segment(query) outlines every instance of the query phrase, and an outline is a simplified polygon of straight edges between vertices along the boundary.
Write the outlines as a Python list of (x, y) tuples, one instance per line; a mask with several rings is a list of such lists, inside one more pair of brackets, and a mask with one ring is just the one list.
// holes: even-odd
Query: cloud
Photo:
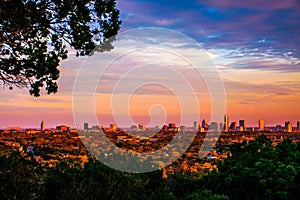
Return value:
[(299, 51), (300, 41), (300, 26), (299, 22), (300, 14), (300, 4), (298, 0), (276, 1), (271, 0), (261, 1), (257, 0), (251, 1), (228, 1), (224, 0), (191, 1), (187, 2), (166, 0), (168, 1), (124, 1), (119, 3), (124, 19), (125, 26), (135, 27), (156, 26), (158, 25), (185, 33), (197, 40), (199, 43), (203, 43), (206, 48), (226, 48), (230, 49), (239, 48), (258, 48), (263, 51), (270, 47), (280, 50), (283, 49), (293, 49), (294, 53)]
[(258, 0), (245, 1), (241, 0), (236, 1), (220, 0), (198, 0), (197, 2), (202, 5), (211, 6), (224, 9), (237, 8), (241, 9), (243, 8), (261, 10), (275, 10), (293, 8), (299, 9), (300, 5), (299, 1), (295, 0), (276, 1), (272, 0), (262, 0), (264, 1)]
[[(243, 81), (239, 81), (227, 80), (226, 78), (225, 83), (226, 90), (231, 96), (235, 96), (240, 98), (245, 96), (245, 99), (243, 98), (243, 102), (246, 98), (248, 103), (250, 100), (251, 102), (255, 102), (267, 100), (268, 101), (274, 98), (286, 97), (293, 96), (295, 94), (300, 92), (300, 83), (298, 82), (292, 82), (284, 81), (286, 82), (268, 83), (263, 83), (259, 84), (254, 82), (252, 83), (247, 82)], [(248, 97), (251, 96), (251, 98)]]
[(163, 20), (156, 20), (155, 23), (157, 25), (170, 25), (175, 23), (177, 21), (173, 20), (161, 19)]

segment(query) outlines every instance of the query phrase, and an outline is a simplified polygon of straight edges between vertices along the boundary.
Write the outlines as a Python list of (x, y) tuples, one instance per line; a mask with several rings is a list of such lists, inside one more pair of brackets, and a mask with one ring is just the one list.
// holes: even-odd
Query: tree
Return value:
[(36, 96), (40, 96), (40, 89), (45, 87), (47, 94), (56, 93), (58, 88), (56, 80), (60, 77), (58, 68), (60, 61), (67, 58), (67, 47), (68, 45), (76, 50), (77, 56), (89, 55), (96, 46), (106, 44), (98, 51), (104, 51), (112, 49), (112, 40), (108, 39), (117, 34), (120, 27), (119, 12), (116, 7), (116, 0), (21, 0), (1, 0), (0, 7), (0, 84), (11, 89), (15, 86), (19, 88), (30, 87), (30, 94)]
[(43, 189), (39, 186), (41, 185), (40, 176), (38, 172), (39, 167), (39, 163), (35, 161), (32, 155), (21, 155), (19, 152), (15, 151), (13, 152), (7, 152), (6, 155), (1, 152), (0, 155), (0, 199), (34, 199), (34, 197), (39, 197), (39, 192)]
[(299, 188), (300, 184), (299, 173), (300, 154), (299, 151), (300, 143), (296, 144), (290, 140), (286, 140), (274, 147), (269, 139), (264, 136), (259, 136), (255, 141), (251, 141), (247, 144), (234, 144), (230, 149), (231, 155), (222, 162), (218, 163), (218, 170), (211, 173), (201, 179), (202, 185), (202, 190), (211, 190), (213, 194), (226, 194), (230, 200), (231, 199), (299, 199), (300, 192)]

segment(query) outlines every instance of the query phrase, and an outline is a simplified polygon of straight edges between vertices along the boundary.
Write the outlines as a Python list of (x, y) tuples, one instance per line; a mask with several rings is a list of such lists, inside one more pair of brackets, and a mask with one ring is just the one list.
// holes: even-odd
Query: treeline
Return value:
[(232, 199), (236, 200), (245, 199), (299, 199), (300, 195), (300, 143), (294, 143), (289, 139), (285, 140), (281, 143), (274, 147), (269, 139), (264, 136), (260, 136), (255, 140), (248, 143), (235, 144), (231, 146), (228, 158), (218, 163), (218, 169), (208, 174), (198, 175), (200, 174), (177, 174), (171, 175), (166, 179), (162, 179), (162, 171), (140, 174), (132, 174), (114, 170), (91, 158), (89, 162), (85, 164), (84, 168), (71, 159), (66, 159), (62, 160), (54, 167), (48, 167), (42, 166), (32, 158), (32, 155), (22, 155), (18, 152), (5, 153), (3, 149), (0, 158), (0, 199), (43, 199), (47, 200), (62, 199), (74, 200), (79, 199), (97, 199), (101, 200), (112, 199), (143, 199), (158, 200), (165, 199), (172, 200), (181, 199), (185, 200), (200, 199), (207, 200)]

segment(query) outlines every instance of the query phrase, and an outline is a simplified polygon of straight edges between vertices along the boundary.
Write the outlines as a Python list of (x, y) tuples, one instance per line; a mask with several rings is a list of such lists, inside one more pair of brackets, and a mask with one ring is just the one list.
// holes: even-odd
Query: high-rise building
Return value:
[(297, 131), (300, 132), (300, 121), (297, 121)]
[(276, 125), (276, 131), (278, 132), (282, 131), (282, 129), (281, 125)]
[(229, 130), (229, 118), (228, 114), (225, 114), (224, 117), (224, 126), (223, 130), (224, 132), (228, 132)]
[(244, 120), (239, 120), (239, 126), (244, 128), (241, 129), (243, 130), (246, 130), (246, 121)]
[(285, 124), (285, 132), (290, 132), (288, 133), (292, 132), (292, 123), (290, 121), (286, 121)]
[(224, 131), (224, 122), (221, 122), (219, 123), (220, 131)]
[(44, 122), (43, 119), (40, 125), (41, 132), (42, 130), (43, 132), (45, 128), (44, 127)]
[(187, 131), (187, 127), (183, 125), (180, 126), (180, 131), (183, 132)]
[(145, 131), (146, 130), (146, 126), (144, 124), (140, 123), (139, 125), (138, 123), (138, 130), (141, 131)]
[(208, 131), (215, 132), (220, 132), (220, 127), (218, 123), (216, 122), (211, 122), (211, 124), (210, 124), (208, 129), (210, 130)]
[(236, 131), (237, 127), (237, 122), (232, 122), (230, 125), (230, 130), (235, 131)]
[(93, 125), (91, 129), (94, 130), (102, 130), (103, 128), (103, 126), (101, 125)]
[(115, 124), (110, 124), (110, 130), (112, 131), (116, 131), (117, 129), (117, 125)]
[(259, 131), (264, 131), (265, 124), (264, 123), (264, 119), (260, 119), (259, 121), (258, 119), (258, 123)]
[(138, 129), (137, 125), (133, 125), (129, 128), (133, 131), (137, 131)]
[(208, 124), (206, 120), (207, 119), (203, 119), (202, 122), (202, 126), (201, 127), (205, 129), (208, 129)]
[(84, 123), (84, 130), (88, 130), (89, 126), (88, 127), (88, 123)]
[(243, 126), (238, 126), (237, 129), (238, 132), (242, 132), (245, 131)]
[(198, 131), (197, 130), (199, 129), (199, 125), (197, 121), (194, 121), (194, 130)]
[(176, 124), (174, 123), (169, 123), (169, 124), (168, 128), (171, 129), (175, 129), (176, 128)]
[(163, 125), (162, 130), (164, 131), (168, 131), (168, 126), (167, 125)]
[(56, 126), (56, 131), (65, 132), (69, 131), (70, 129), (68, 126), (64, 125), (59, 125), (61, 126)]

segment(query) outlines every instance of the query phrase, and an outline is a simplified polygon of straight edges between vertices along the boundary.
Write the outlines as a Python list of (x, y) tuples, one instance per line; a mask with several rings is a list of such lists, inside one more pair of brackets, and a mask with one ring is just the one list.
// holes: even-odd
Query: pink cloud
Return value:
[(263, 10), (274, 10), (292, 8), (298, 8), (299, 10), (300, 6), (299, 1), (295, 0), (276, 1), (272, 0), (262, 0), (240, 1), (217, 0), (207, 0), (205, 1), (199, 1), (199, 4), (205, 4), (210, 6), (214, 6), (220, 8), (226, 9), (231, 8), (245, 8)]
[(173, 20), (161, 19), (163, 20), (156, 20), (155, 23), (157, 25), (169, 25), (174, 24), (175, 21)]

